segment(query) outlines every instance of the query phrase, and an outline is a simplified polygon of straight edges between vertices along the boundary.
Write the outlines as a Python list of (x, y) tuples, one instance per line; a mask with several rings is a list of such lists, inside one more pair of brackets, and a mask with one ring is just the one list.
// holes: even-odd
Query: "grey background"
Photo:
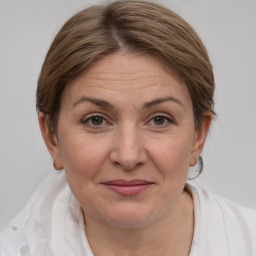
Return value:
[[(256, 154), (256, 86), (255, 82), (256, 64), (256, 0), (226, 0), (222, 1), (200, 0), (154, 1), (164, 4), (184, 17), (197, 31), (206, 45), (214, 67), (216, 82), (216, 95), (215, 99), (218, 118), (212, 126), (203, 155), (205, 164), (204, 173), (194, 182), (200, 186), (231, 199), (238, 203), (256, 208), (256, 170), (255, 166)], [(54, 36), (65, 20), (82, 8), (99, 1), (65, 0), (46, 0), (42, 1), (28, 0), (0, 0), (0, 124), (0, 227), (23, 207), (26, 201), (42, 178), (53, 170), (51, 159), (43, 143), (37, 122), (37, 115), (35, 109), (35, 94), (37, 79), (46, 52)]]

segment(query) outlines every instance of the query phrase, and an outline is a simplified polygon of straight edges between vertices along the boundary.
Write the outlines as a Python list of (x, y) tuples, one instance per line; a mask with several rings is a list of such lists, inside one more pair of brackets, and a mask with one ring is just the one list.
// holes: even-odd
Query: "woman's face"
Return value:
[(195, 132), (192, 105), (189, 94), (184, 82), (174, 75), (152, 56), (116, 53), (103, 58), (90, 67), (87, 71), (67, 86), (62, 97), (57, 132), (50, 149), (52, 156), (56, 159), (58, 164), (64, 167), (69, 185), (74, 195), (83, 207), (85, 217), (91, 218), (100, 223), (120, 227), (138, 227), (157, 220), (170, 212), (181, 196), (186, 180), (189, 166), (194, 165), (196, 160), (202, 149), (209, 125), (203, 125), (200, 132)]

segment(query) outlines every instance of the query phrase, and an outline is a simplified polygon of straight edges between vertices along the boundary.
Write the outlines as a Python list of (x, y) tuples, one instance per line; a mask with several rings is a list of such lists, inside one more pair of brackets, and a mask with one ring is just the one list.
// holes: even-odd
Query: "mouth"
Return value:
[(136, 179), (138, 180), (132, 180), (128, 181), (124, 180), (114, 180), (101, 183), (109, 189), (119, 194), (130, 196), (132, 195), (136, 195), (144, 191), (150, 187), (154, 184), (156, 183), (144, 180), (140, 180)]

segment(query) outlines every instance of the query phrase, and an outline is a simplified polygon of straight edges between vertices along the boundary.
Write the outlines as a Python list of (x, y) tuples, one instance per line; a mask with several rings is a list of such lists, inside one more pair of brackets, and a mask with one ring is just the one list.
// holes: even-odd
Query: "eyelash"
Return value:
[[(171, 124), (176, 124), (174, 120), (168, 116), (161, 114), (157, 114), (152, 117), (151, 117), (147, 123), (148, 124), (151, 126), (154, 126), (160, 128), (164, 128)], [(109, 123), (106, 119), (105, 117), (100, 114), (95, 114), (86, 118), (86, 119), (81, 121), (82, 123), (82, 124), (86, 125), (91, 128), (101, 128)], [(158, 124), (160, 125), (153, 123), (155, 124), (150, 124), (150, 122), (154, 122), (154, 119), (156, 122), (156, 118), (162, 118), (164, 122), (163, 124)], [(93, 118), (99, 118), (102, 120), (103, 124), (101, 123), (98, 125), (93, 124)]]
[(175, 123), (172, 118), (171, 118), (168, 116), (160, 114), (156, 114), (158, 115), (155, 115), (150, 119), (148, 123), (156, 121), (156, 118), (161, 118), (162, 120), (163, 122), (164, 120), (164, 124), (160, 124), (158, 125), (155, 123), (152, 125), (160, 128), (163, 128), (171, 124)]
[(95, 115), (90, 115), (92, 116), (88, 117), (84, 120), (82, 120), (82, 124), (86, 125), (93, 128), (100, 128), (105, 124), (96, 125), (92, 123), (88, 123), (91, 122), (93, 122), (93, 118), (99, 118), (103, 120), (101, 121), (108, 123), (108, 122), (105, 117), (99, 114), (93, 114)]

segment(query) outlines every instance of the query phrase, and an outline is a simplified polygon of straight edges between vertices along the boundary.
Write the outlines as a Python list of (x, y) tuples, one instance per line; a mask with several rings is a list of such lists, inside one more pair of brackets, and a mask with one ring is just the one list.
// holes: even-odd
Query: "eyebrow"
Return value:
[[(112, 109), (114, 108), (114, 105), (104, 100), (88, 97), (83, 96), (73, 104), (73, 107), (83, 102), (89, 102), (103, 108), (107, 108)], [(181, 101), (174, 97), (170, 96), (168, 97), (162, 98), (158, 98), (151, 101), (145, 103), (142, 108), (150, 108), (156, 105), (169, 101), (176, 103), (181, 106), (183, 107), (183, 105), (181, 102)]]
[(89, 97), (81, 97), (80, 99), (73, 104), (73, 108), (74, 107), (79, 104), (86, 101), (96, 105), (103, 108), (110, 108), (110, 109), (114, 108), (114, 106), (108, 102), (103, 100)]
[(152, 101), (148, 102), (143, 105), (143, 108), (149, 108), (162, 103), (169, 101), (176, 103), (181, 106), (184, 107), (182, 103), (179, 99), (178, 99), (174, 97), (170, 96), (168, 97), (162, 98), (158, 98)]

